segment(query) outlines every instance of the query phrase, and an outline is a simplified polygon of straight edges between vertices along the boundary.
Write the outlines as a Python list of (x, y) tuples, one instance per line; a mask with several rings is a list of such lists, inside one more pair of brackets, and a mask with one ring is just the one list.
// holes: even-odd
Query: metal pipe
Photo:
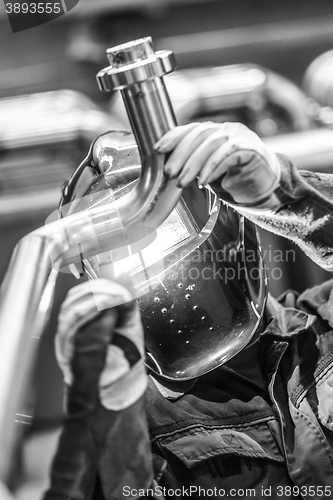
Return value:
[(333, 173), (333, 132), (332, 128), (317, 128), (319, 129), (310, 130), (264, 138), (264, 142), (275, 152), (284, 154), (300, 169), (328, 173)]
[(167, 86), (177, 113), (178, 120), (184, 122), (190, 121), (194, 114), (213, 115), (224, 110), (236, 110), (242, 108), (252, 108), (254, 113), (260, 118), (260, 114), (268, 105), (272, 104), (285, 111), (291, 122), (293, 131), (305, 130), (311, 128), (313, 124), (304, 109), (305, 94), (291, 81), (263, 67), (253, 64), (239, 64), (219, 67), (189, 69), (174, 73), (167, 81)]
[[(57, 272), (64, 266), (138, 239), (135, 229), (138, 224), (147, 228), (147, 232), (157, 228), (170, 213), (180, 198), (181, 190), (176, 187), (176, 181), (169, 181), (163, 174), (164, 158), (154, 152), (152, 145), (163, 133), (175, 125), (175, 118), (162, 79), (163, 74), (173, 70), (174, 64), (171, 53), (166, 51), (154, 53), (151, 38), (147, 37), (109, 50), (108, 55), (111, 65), (97, 75), (102, 90), (121, 89), (142, 157), (142, 174), (135, 188), (127, 195), (115, 202), (57, 220), (31, 233), (20, 241), (15, 250), (3, 286), (0, 311), (0, 478), (5, 482), (9, 481), (16, 449), (20, 436), (20, 431), (15, 422), (15, 414), (19, 412), (26, 395), (29, 379), (28, 375), (33, 369), (37, 348), (36, 342), (31, 346), (31, 340), (39, 337), (45, 326)], [(98, 154), (98, 146), (94, 153)]]
[[(176, 72), (166, 79), (167, 88), (175, 109), (179, 123), (183, 124), (202, 117), (211, 117), (216, 120), (217, 116), (222, 113), (238, 115), (240, 110), (246, 111), (245, 117), (251, 117), (251, 122), (256, 124), (256, 132), (260, 135), (265, 135), (261, 129), (260, 123), (270, 115), (274, 121), (274, 112), (278, 117), (275, 133), (279, 133), (279, 121), (281, 121), (281, 113), (287, 123), (281, 123), (284, 128), (286, 124), (289, 131), (299, 131), (312, 129), (315, 124), (311, 117), (307, 114), (304, 105), (306, 101), (306, 95), (291, 81), (286, 78), (258, 65), (246, 63), (224, 66), (188, 69)], [(127, 119), (122, 106), (118, 109), (119, 99), (115, 96), (112, 102), (112, 111), (121, 123), (125, 124)]]

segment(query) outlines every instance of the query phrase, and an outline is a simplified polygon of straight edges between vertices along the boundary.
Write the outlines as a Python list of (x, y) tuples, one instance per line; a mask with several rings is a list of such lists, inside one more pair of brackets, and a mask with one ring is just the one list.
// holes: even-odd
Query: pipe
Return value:
[[(305, 94), (292, 82), (286, 78), (258, 65), (252, 64), (238, 64), (234, 65), (208, 68), (189, 69), (177, 72), (168, 78), (167, 85), (176, 110), (178, 119), (184, 123), (190, 121), (194, 115), (213, 115), (224, 110), (250, 109), (260, 119), (262, 113), (268, 106), (273, 105), (283, 110), (289, 118), (293, 132), (313, 128), (313, 123), (304, 110)], [(182, 92), (179, 92), (178, 88), (182, 88)]]
[(111, 65), (100, 72), (97, 76), (101, 89), (109, 91), (117, 88), (121, 90), (141, 155), (142, 172), (136, 187), (127, 195), (117, 201), (69, 216), (46, 225), (23, 238), (16, 247), (3, 285), (0, 315), (0, 479), (9, 484), (15, 452), (22, 430), (15, 423), (15, 415), (21, 410), (22, 402), (27, 400), (26, 394), (30, 375), (33, 369), (38, 345), (36, 341), (44, 329), (52, 299), (52, 293), (57, 274), (62, 267), (138, 239), (135, 230), (138, 225), (144, 226), (148, 232), (157, 228), (168, 216), (180, 198), (181, 190), (176, 187), (176, 180), (169, 181), (163, 174), (164, 157), (154, 153), (153, 145), (158, 138), (176, 124), (173, 112), (162, 78), (165, 73), (174, 70), (173, 53), (166, 51), (154, 53), (151, 37), (147, 37), (108, 50), (108, 57)]
[[(271, 115), (273, 121), (275, 114), (278, 118), (275, 133), (279, 133), (279, 122), (282, 114), (282, 126), (287, 125), (289, 131), (299, 131), (312, 129), (315, 123), (305, 110), (306, 95), (292, 81), (265, 68), (255, 64), (246, 63), (223, 66), (179, 70), (166, 78), (166, 85), (180, 124), (184, 124), (202, 117), (211, 117), (216, 120), (219, 115), (224, 113), (228, 116), (233, 114), (236, 118), (240, 110), (246, 111), (244, 116), (249, 118), (256, 126), (256, 132), (260, 135), (264, 135), (260, 122)], [(122, 106), (118, 106), (119, 100), (115, 95), (111, 105), (112, 114), (124, 125), (126, 124), (126, 117)]]
[(284, 154), (300, 169), (328, 173), (333, 173), (333, 132), (332, 128), (325, 127), (312, 130), (304, 131), (264, 138), (264, 142), (275, 152)]

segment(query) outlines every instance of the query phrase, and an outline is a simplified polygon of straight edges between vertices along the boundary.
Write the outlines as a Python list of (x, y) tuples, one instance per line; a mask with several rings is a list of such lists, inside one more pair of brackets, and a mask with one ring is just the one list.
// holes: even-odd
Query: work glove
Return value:
[(281, 174), (281, 168), (277, 157), (261, 140), (255, 133), (242, 124), (229, 122), (222, 123), (204, 122), (202, 123), (191, 123), (183, 126), (179, 126), (167, 132), (155, 145), (155, 150), (162, 154), (170, 153), (165, 165), (165, 173), (171, 178), (177, 178), (179, 187), (185, 187), (198, 176), (198, 185), (210, 184), (219, 196), (226, 201), (239, 205), (271, 208), (274, 204), (273, 194), (279, 185)]
[[(82, 350), (81, 357), (88, 365), (95, 364), (90, 370), (98, 371), (97, 366), (101, 368), (98, 382), (98, 391), (101, 404), (106, 408), (110, 410), (118, 411), (128, 407), (141, 397), (145, 391), (147, 384), (144, 363), (144, 343), (143, 330), (139, 308), (129, 282), (125, 285), (121, 283), (104, 279), (100, 279), (83, 283), (70, 290), (61, 308), (55, 342), (56, 358), (64, 376), (64, 380), (70, 392), (73, 384), (73, 369), (76, 369), (76, 379), (80, 376), (86, 380), (89, 375), (85, 372), (80, 374), (80, 369), (85, 370), (85, 366), (76, 366), (73, 356), (78, 349)], [(79, 330), (95, 321), (93, 328), (85, 332), (85, 339), (80, 339)], [(93, 402), (93, 392), (89, 397)], [(94, 392), (97, 388), (92, 386)]]
[(56, 356), (67, 386), (66, 403), (67, 413), (51, 473), (51, 486), (43, 500), (67, 500), (96, 498), (96, 487), (101, 489), (105, 500), (118, 499), (123, 496), (123, 488), (144, 489), (149, 487), (152, 481), (152, 471), (149, 438), (145, 414), (144, 395), (147, 383), (144, 365), (144, 353), (143, 330), (139, 310), (129, 283), (100, 279), (81, 284), (71, 290), (61, 308), (56, 339)]

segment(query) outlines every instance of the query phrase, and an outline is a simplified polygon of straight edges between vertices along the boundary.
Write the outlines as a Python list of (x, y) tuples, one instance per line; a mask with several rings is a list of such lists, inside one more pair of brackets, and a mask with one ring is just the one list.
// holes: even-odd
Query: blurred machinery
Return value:
[[(239, 121), (245, 123), (263, 137), (284, 133), (307, 130), (313, 127), (313, 121), (304, 111), (305, 95), (297, 86), (288, 79), (260, 66), (253, 64), (239, 64), (227, 66), (185, 69), (166, 76), (166, 84), (177, 115), (178, 124), (182, 124), (192, 121), (212, 120), (217, 121)], [(111, 115), (116, 117), (125, 125), (129, 126), (126, 113), (118, 94), (115, 94), (109, 108)]]

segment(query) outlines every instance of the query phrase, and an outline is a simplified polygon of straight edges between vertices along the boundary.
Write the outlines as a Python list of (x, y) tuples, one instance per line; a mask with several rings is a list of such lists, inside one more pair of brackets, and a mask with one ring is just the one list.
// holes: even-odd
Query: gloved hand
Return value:
[[(147, 382), (144, 365), (144, 346), (143, 331), (139, 309), (129, 284), (102, 279), (82, 283), (70, 290), (61, 308), (55, 344), (57, 361), (64, 374), (64, 380), (68, 387), (73, 385), (73, 368), (77, 379), (86, 380), (99, 363), (103, 363), (99, 377), (98, 385), (100, 401), (105, 408), (117, 411), (128, 407), (141, 397), (145, 391)], [(95, 328), (85, 333), (86, 339), (82, 338), (81, 329), (95, 321)], [(78, 356), (78, 350), (82, 350), (79, 366), (73, 357), (74, 351)], [(96, 355), (99, 349), (103, 359), (97, 360)], [(104, 348), (105, 360), (102, 352)]]
[[(213, 188), (217, 187), (217, 194), (223, 199), (219, 187), (231, 196), (231, 201), (238, 205), (251, 206), (270, 206), (269, 200), (272, 194), (279, 185), (281, 173), (281, 168), (277, 157), (261, 140), (257, 135), (241, 123), (221, 123), (205, 122), (203, 123), (192, 123), (174, 128), (166, 133), (155, 145), (155, 151), (162, 153), (171, 153), (165, 165), (165, 172), (172, 178), (178, 178), (178, 185), (184, 187), (197, 177), (199, 185), (213, 184)], [(226, 196), (226, 201), (230, 201), (230, 197)]]
[(153, 478), (148, 428), (146, 420), (144, 395), (147, 383), (144, 365), (144, 353), (143, 330), (138, 306), (128, 283), (99, 279), (78, 285), (70, 291), (61, 309), (56, 340), (56, 355), (67, 385), (67, 416), (63, 424), (57, 452), (52, 466), (50, 487), (44, 496), (44, 500), (63, 500), (99, 498), (99, 488), (103, 491), (103, 499), (116, 500), (123, 496), (123, 487), (145, 489), (149, 487)]

